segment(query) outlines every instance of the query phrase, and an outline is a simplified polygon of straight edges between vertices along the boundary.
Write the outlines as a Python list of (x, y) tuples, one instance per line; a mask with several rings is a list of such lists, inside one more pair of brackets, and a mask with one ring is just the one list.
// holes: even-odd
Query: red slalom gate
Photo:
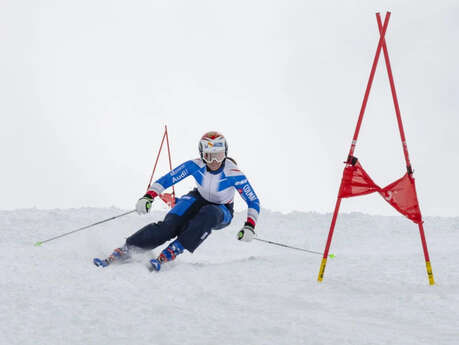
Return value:
[[(167, 127), (167, 125), (166, 124), (164, 133), (161, 142), (160, 146), (155, 162), (152, 174), (148, 185), (147, 190), (150, 188), (157, 165), (163, 146), (165, 139), (167, 145), (169, 164), (170, 170), (172, 170), (171, 156), (169, 142)], [(170, 208), (174, 207), (175, 203), (175, 190), (173, 185), (172, 188), (172, 193), (164, 193), (159, 196)]]
[[(418, 202), (413, 171), (410, 161), (408, 151), (402, 120), (386, 43), (385, 36), (391, 12), (387, 12), (384, 20), (384, 24), (382, 23), (380, 13), (376, 13), (377, 22), (380, 36), (359, 116), (348, 156), (345, 165), (332, 220), (322, 260), (318, 277), (319, 283), (323, 280), (328, 254), (342, 199), (377, 192), (390, 204), (399, 212), (418, 225), (422, 244), (429, 284), (434, 285), (434, 280), (423, 225), (422, 217)], [(405, 160), (406, 164), (407, 172), (403, 177), (383, 188), (379, 187), (370, 177), (363, 168), (354, 153), (360, 129), (381, 50), (383, 50), (383, 53), (390, 84)]]

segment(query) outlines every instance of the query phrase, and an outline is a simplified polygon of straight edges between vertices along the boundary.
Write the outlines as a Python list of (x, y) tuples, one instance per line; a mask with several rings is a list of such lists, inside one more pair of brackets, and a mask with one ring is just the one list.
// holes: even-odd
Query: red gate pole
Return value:
[[(384, 38), (383, 45), (383, 51), (392, 94), (394, 103), (401, 140), (408, 174), (414, 181), (414, 177), (412, 177), (413, 171), (410, 160), (401, 115), (399, 104), (396, 92), (394, 80), (392, 71), (387, 47), (386, 43)], [(434, 285), (435, 283), (431, 266), (423, 225), (422, 221), (418, 224), (425, 260), (427, 273), (430, 285)], [(379, 31), (382, 32), (383, 27), (382, 27), (380, 15), (379, 13), (376, 13)], [(419, 205), (417, 199), (417, 192), (415, 187), (414, 190), (416, 199), (416, 203)]]
[[(162, 149), (164, 142), (165, 138), (167, 145), (169, 162), (170, 170), (172, 170), (171, 156), (170, 149), (169, 140), (168, 136), (167, 125), (165, 125), (165, 130), (162, 138), (161, 143), (156, 159), (151, 177), (148, 185), (147, 190), (148, 191), (151, 185), (153, 178), (157, 165)], [(172, 186), (172, 190), (173, 190), (172, 194), (168, 193), (164, 193), (159, 196), (163, 201), (171, 207), (171, 208), (175, 206), (175, 190), (174, 186)]]
[[(387, 29), (390, 16), (389, 11), (385, 18), (384, 25), (381, 31), (379, 40), (366, 89), (359, 116), (351, 146), (346, 164), (352, 164), (352, 160), (356, 145), (361, 125), (365, 111), (368, 99), (373, 81), (381, 50), (384, 41), (384, 37)], [(338, 192), (338, 196), (326, 244), (318, 276), (318, 281), (321, 282), (323, 278), (329, 251), (341, 202), (341, 198)], [(341, 191), (341, 185), (339, 190)]]
[[(165, 133), (167, 146), (168, 152), (169, 162), (170, 170), (172, 170), (171, 156), (170, 149), (169, 141), (168, 137), (167, 124), (165, 127)], [(174, 207), (175, 203), (175, 189), (173, 185), (172, 188), (172, 194), (171, 207)]]
[(423, 249), (426, 265), (426, 269), (430, 285), (434, 285), (435, 283), (431, 266), (430, 259), (428, 251), (426, 242), (425, 235), (422, 222), (418, 223)]
[[(386, 43), (384, 38), (383, 45), (383, 52), (384, 56), (389, 80), (395, 109), (397, 118), (397, 120), (405, 158), (407, 170), (409, 174), (412, 174), (412, 170), (408, 152), (408, 150), (405, 136), (398, 99), (396, 92), (394, 80), (391, 67), (388, 51)], [(382, 27), (381, 20), (379, 12), (375, 15), (377, 16), (378, 27), (381, 33)], [(389, 14), (391, 12), (386, 12)]]
[(375, 56), (371, 70), (370, 75), (362, 104), (358, 120), (353, 139), (348, 157), (352, 157), (355, 149), (360, 129), (370, 92), (379, 58), (385, 35), (390, 17), (390, 12), (388, 12), (385, 18), (384, 25), (381, 30), (380, 34), (380, 38), (378, 44)]
[(323, 277), (325, 269), (328, 256), (329, 250), (331, 243), (338, 214), (342, 198), (338, 196), (337, 201), (335, 207), (334, 213), (331, 224), (328, 237), (327, 240), (326, 245), (321, 263), (321, 264), (318, 277), (318, 281), (321, 282), (323, 279)]
[(156, 159), (152, 173), (150, 179), (147, 189), (147, 192), (149, 188), (150, 188), (153, 177), (156, 169), (159, 158), (166, 135), (167, 132), (165, 131), (163, 135), (161, 143)]

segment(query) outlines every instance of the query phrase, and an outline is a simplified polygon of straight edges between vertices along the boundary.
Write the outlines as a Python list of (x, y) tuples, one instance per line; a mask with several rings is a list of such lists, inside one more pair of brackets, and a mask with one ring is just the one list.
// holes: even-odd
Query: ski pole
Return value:
[[(310, 253), (315, 254), (322, 255), (324, 254), (316, 251), (314, 251), (295, 247), (280, 243), (266, 240), (258, 238), (253, 238), (258, 241), (283, 247), (293, 249)], [(329, 254), (330, 259), (331, 258), (333, 258), (336, 256), (333, 254)]]
[(73, 233), (87, 229), (100, 224), (113, 220), (132, 213), (136, 211), (135, 210), (131, 210), (122, 214), (103, 220), (71, 231), (51, 238), (46, 240), (36, 242), (34, 245), (36, 246), (40, 246), (44, 243), (63, 237), (69, 235)]

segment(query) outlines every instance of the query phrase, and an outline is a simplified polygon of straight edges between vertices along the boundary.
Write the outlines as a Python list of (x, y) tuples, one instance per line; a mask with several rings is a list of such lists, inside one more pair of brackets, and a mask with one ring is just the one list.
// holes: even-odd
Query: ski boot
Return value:
[(93, 261), (94, 264), (99, 267), (106, 267), (115, 261), (123, 260), (128, 258), (129, 256), (129, 249), (126, 243), (124, 246), (120, 248), (116, 248), (111, 255), (106, 258), (107, 259), (94, 258)]
[(175, 259), (177, 255), (183, 253), (184, 249), (183, 245), (177, 240), (173, 241), (168, 247), (164, 249), (158, 257), (158, 258), (150, 260), (151, 268), (151, 270), (158, 271), (160, 271), (161, 267), (161, 265), (165, 263), (166, 262), (171, 261)]

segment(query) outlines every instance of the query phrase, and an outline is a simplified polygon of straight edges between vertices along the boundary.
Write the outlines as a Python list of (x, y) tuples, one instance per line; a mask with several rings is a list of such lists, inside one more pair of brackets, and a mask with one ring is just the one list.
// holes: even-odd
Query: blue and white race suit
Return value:
[(193, 176), (197, 184), (197, 189), (200, 195), (206, 200), (211, 203), (218, 204), (228, 204), (233, 203), (235, 191), (236, 189), (247, 204), (248, 208), (247, 218), (251, 220), (255, 226), (260, 210), (260, 205), (259, 200), (247, 178), (231, 160), (226, 159), (222, 167), (215, 171), (208, 170), (206, 165), (201, 158), (198, 159), (190, 160), (182, 164), (165, 175), (152, 184), (149, 190), (154, 192), (158, 195), (171, 186), (181, 181), (189, 176)]
[(159, 195), (166, 189), (192, 175), (197, 183), (197, 188), (182, 196), (162, 221), (147, 225), (128, 238), (126, 243), (137, 247), (153, 249), (167, 241), (176, 238), (185, 249), (192, 252), (209, 236), (212, 230), (221, 229), (229, 225), (233, 215), (233, 200), (236, 189), (248, 206), (248, 213), (247, 222), (255, 226), (260, 210), (260, 203), (254, 191), (246, 177), (231, 160), (227, 159), (217, 171), (210, 171), (201, 159), (193, 159), (182, 164), (156, 181), (150, 187), (147, 193), (152, 196)]

